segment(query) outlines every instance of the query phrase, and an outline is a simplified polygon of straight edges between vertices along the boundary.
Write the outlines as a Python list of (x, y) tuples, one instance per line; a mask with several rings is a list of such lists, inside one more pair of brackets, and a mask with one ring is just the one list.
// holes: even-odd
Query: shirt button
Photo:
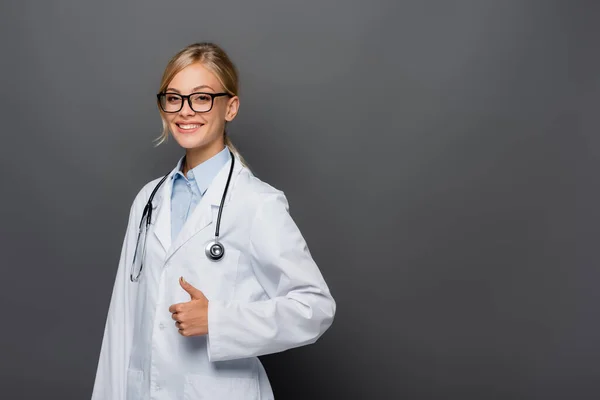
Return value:
[(163, 323), (160, 323), (159, 326), (159, 327), (162, 331), (165, 327)]

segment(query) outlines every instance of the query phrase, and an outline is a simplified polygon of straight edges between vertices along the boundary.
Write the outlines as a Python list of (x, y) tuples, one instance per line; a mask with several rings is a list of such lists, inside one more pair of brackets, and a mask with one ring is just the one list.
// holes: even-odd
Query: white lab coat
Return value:
[[(91, 400), (197, 400), (266, 400), (274, 398), (266, 373), (257, 356), (278, 352), (315, 342), (332, 324), (336, 310), (336, 304), (299, 230), (288, 212), (288, 204), (284, 193), (257, 179), (237, 158), (221, 218), (220, 238), (225, 248), (225, 258), (215, 263), (205, 256), (205, 244), (213, 238), (219, 206), (229, 171), (231, 160), (219, 172), (175, 240), (171, 242), (170, 197), (172, 183), (169, 176), (154, 197), (153, 223), (147, 237), (146, 262), (138, 283), (130, 282), (130, 272), (140, 219), (149, 195), (160, 179), (150, 182), (139, 192), (132, 205), (107, 318)], [(168, 309), (172, 304), (189, 301), (191, 296), (181, 288), (179, 281), (181, 275), (208, 298), (208, 335), (188, 337), (180, 335)]]

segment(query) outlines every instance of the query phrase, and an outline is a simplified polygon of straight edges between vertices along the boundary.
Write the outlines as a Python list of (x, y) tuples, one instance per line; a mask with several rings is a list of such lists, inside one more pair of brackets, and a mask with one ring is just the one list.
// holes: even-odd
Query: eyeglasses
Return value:
[(183, 108), (184, 100), (187, 99), (189, 107), (195, 112), (202, 113), (210, 111), (212, 109), (215, 97), (227, 96), (231, 96), (227, 93), (214, 93), (198, 92), (187, 95), (183, 95), (174, 93), (161, 93), (157, 94), (157, 99), (162, 110), (167, 113), (174, 113), (178, 112)]

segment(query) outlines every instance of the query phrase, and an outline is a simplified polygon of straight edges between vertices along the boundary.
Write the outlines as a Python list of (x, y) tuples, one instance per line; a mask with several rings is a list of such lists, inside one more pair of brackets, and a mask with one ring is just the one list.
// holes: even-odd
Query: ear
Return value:
[(234, 119), (238, 112), (239, 108), (239, 97), (237, 96), (233, 96), (233, 97), (229, 99), (226, 113), (225, 118), (227, 122), (231, 122)]

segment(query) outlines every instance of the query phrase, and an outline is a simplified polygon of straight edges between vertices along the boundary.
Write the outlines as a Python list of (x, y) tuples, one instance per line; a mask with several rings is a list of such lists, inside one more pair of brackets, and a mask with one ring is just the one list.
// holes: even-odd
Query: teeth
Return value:
[(196, 124), (179, 124), (179, 127), (183, 129), (195, 129), (200, 127), (200, 125)]

